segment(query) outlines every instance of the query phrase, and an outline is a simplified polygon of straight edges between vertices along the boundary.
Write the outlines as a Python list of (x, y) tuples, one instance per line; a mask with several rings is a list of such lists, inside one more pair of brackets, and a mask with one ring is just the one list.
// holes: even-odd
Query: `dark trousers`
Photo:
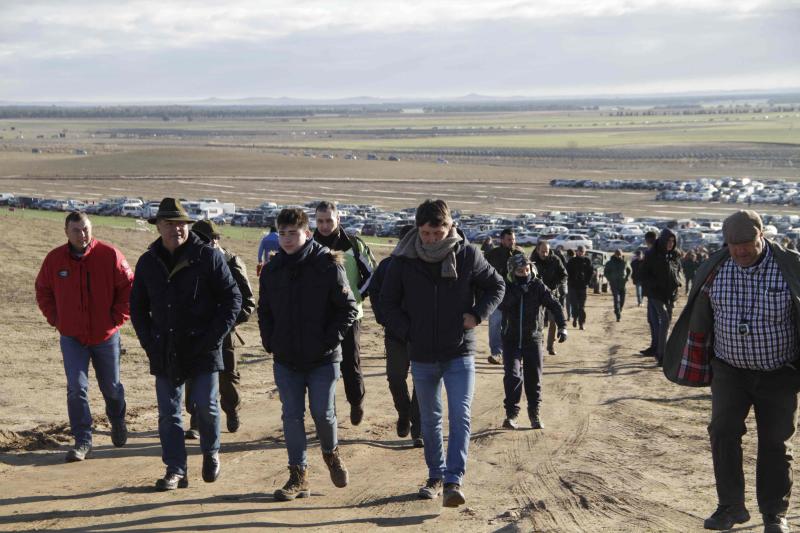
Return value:
[(545, 320), (548, 327), (547, 339), (546, 342), (548, 351), (554, 349), (554, 344), (557, 331), (557, 326), (553, 315), (550, 311), (546, 311), (545, 314), (546, 319)]
[(652, 351), (656, 351), (658, 344), (658, 322), (656, 306), (656, 301), (649, 297), (647, 297), (647, 320), (650, 332), (651, 339), (649, 347)]
[(586, 319), (585, 305), (587, 297), (587, 287), (578, 287), (570, 286), (568, 294), (572, 309), (572, 317), (581, 325), (585, 323)]
[(617, 289), (612, 286), (611, 291), (613, 300), (614, 312), (616, 313), (620, 313), (624, 307), (626, 292), (625, 288)]
[(410, 368), (410, 362), (406, 343), (390, 336), (385, 336), (386, 366), (387, 379), (395, 408), (400, 419), (409, 419), (411, 423), (411, 434), (412, 438), (420, 437), (420, 413), (416, 390), (412, 388), (412, 392), (409, 396), (407, 381)]
[(760, 512), (767, 514), (783, 514), (788, 508), (793, 479), (792, 470), (793, 453), (791, 441), (796, 429), (798, 383), (800, 383), (800, 373), (787, 367), (773, 371), (762, 371), (738, 369), (727, 364), (718, 359), (713, 359), (712, 402), (712, 422), (708, 425), (719, 505), (744, 504), (745, 492), (741, 440), (746, 431), (745, 420), (752, 405), (755, 413), (758, 441), (756, 476), (756, 492)]
[[(238, 390), (240, 382), (240, 374), (237, 369), (237, 364), (233, 339), (233, 332), (224, 337), (222, 348), (224, 370), (219, 373), (219, 386), (220, 406), (222, 411), (227, 415), (236, 414), (240, 407), (240, 395)], [(187, 412), (191, 415), (190, 420), (190, 427), (197, 430), (197, 423), (195, 415), (195, 408), (191, 401), (192, 395), (192, 380), (188, 379), (185, 384), (185, 405)]]
[(343, 358), (340, 365), (347, 401), (352, 405), (361, 405), (365, 395), (365, 391), (363, 375), (360, 363), (360, 340), (361, 320), (356, 320), (343, 338), (341, 345)]
[(541, 401), (541, 386), (543, 359), (540, 341), (530, 346), (519, 348), (516, 342), (504, 342), (504, 376), (503, 380), (505, 393), (504, 405), (507, 417), (516, 417), (520, 411), (519, 405), (522, 396), (523, 386), (527, 398), (529, 414), (537, 409)]

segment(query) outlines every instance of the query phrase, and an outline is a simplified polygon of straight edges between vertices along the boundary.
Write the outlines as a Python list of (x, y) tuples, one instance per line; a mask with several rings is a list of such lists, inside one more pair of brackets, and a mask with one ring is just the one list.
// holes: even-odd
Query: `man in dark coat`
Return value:
[(607, 280), (612, 293), (614, 312), (618, 323), (621, 318), (621, 313), (625, 303), (626, 287), (627, 282), (632, 272), (631, 268), (624, 259), (621, 249), (617, 249), (609, 260), (604, 266), (604, 276)]
[[(504, 228), (500, 234), (500, 245), (484, 253), (487, 262), (497, 271), (501, 278), (505, 279), (507, 272), (507, 263), (509, 258), (513, 255), (524, 253), (521, 249), (516, 246), (516, 241), (514, 231), (510, 228)], [(487, 360), (493, 364), (502, 364), (503, 345), (501, 331), (502, 312), (497, 308), (489, 318), (488, 328), (489, 332), (489, 342), (490, 354)]]
[(165, 476), (156, 482), (157, 490), (171, 490), (188, 486), (187, 460), (181, 411), (184, 382), (190, 377), (193, 381), (192, 402), (196, 408), (199, 419), (200, 447), (204, 456), (202, 473), (203, 481), (214, 482), (219, 474), (220, 420), (218, 403), (219, 371), (224, 369), (221, 347), (224, 339), (233, 326), (241, 308), (241, 294), (221, 252), (210, 247), (189, 230), (190, 219), (181, 204), (173, 198), (163, 198), (157, 213), (149, 222), (156, 225), (160, 236), (140, 258), (137, 264), (130, 302), (131, 319), (138, 338), (149, 359), (151, 374), (156, 375), (156, 391), (159, 414), (159, 433), (162, 449), (162, 458), (167, 468)]
[[(531, 255), (531, 259), (538, 275), (544, 284), (553, 294), (563, 307), (563, 300), (567, 293), (567, 271), (561, 259), (551, 250), (547, 240), (540, 240)], [(555, 340), (557, 327), (554, 315), (550, 311), (546, 311), (546, 322), (548, 326), (547, 343), (548, 354), (556, 355), (554, 344)]]
[(324, 461), (335, 486), (344, 487), (349, 483), (349, 474), (339, 454), (335, 402), (336, 383), (341, 374), (342, 342), (358, 314), (356, 301), (346, 276), (343, 253), (331, 250), (311, 239), (308, 216), (301, 208), (282, 209), (276, 221), (281, 250), (261, 271), (258, 311), (259, 325), (263, 348), (274, 356), (274, 378), (280, 394), (284, 433), (289, 461), (289, 481), (274, 493), (276, 499), (284, 501), (310, 496), (307, 474), (306, 435), (304, 422), (307, 390), (309, 409), (315, 424)]
[[(384, 339), (386, 358), (386, 373), (395, 408), (398, 414), (396, 429), (398, 437), (406, 437), (410, 433), (415, 447), (423, 447), (423, 440), (421, 436), (419, 406), (415, 389), (409, 394), (407, 383), (410, 366), (407, 346), (405, 340), (394, 337), (388, 331), (384, 331)], [(385, 328), (385, 320), (382, 312), (381, 299), (381, 290), (386, 273), (393, 259), (391, 255), (380, 262), (374, 272), (370, 284), (369, 295), (376, 322)], [(399, 236), (401, 240), (410, 231), (415, 228), (411, 224), (402, 228)]]
[[(447, 204), (441, 200), (427, 200), (418, 207), (416, 214), (416, 229), (411, 231), (396, 246), (381, 292), (381, 303), (387, 331), (408, 343), (412, 374), (419, 401), (426, 463), (428, 467), (428, 479), (419, 492), (420, 497), (430, 499), (438, 498), (444, 487), (443, 506), (456, 507), (466, 502), (460, 486), (465, 472), (470, 434), (471, 404), (474, 392), (475, 370), (474, 356), (476, 350), (475, 327), (492, 313), (502, 300), (505, 287), (504, 282), (479, 251), (467, 243), (465, 237), (456, 230)], [(443, 383), (448, 399), (449, 438), (446, 460), (442, 433), (443, 411), (441, 393)]]
[(594, 273), (594, 269), (590, 260), (585, 254), (585, 250), (583, 246), (578, 246), (576, 250), (576, 255), (567, 263), (568, 281), (568, 293), (571, 303), (573, 323), (573, 327), (578, 327), (583, 331), (586, 320), (585, 306), (587, 295), (587, 290), (591, 282)]
[[(229, 432), (234, 433), (240, 428), (240, 419), (239, 415), (240, 403), (239, 385), (241, 378), (237, 368), (235, 349), (237, 333), (235, 327), (247, 321), (255, 309), (256, 304), (245, 266), (240, 257), (221, 247), (219, 241), (221, 236), (215, 224), (208, 220), (202, 220), (194, 223), (191, 229), (205, 243), (222, 252), (233, 277), (242, 296), (242, 305), (233, 329), (226, 335), (222, 346), (224, 370), (219, 373), (220, 403), (222, 410), (226, 415), (226, 425)], [(186, 438), (193, 439), (199, 438), (197, 419), (194, 413), (194, 407), (189, 401), (192, 396), (191, 391), (191, 380), (187, 380), (185, 393), (187, 410), (190, 414), (190, 428), (186, 433)]]
[(654, 314), (654, 329), (656, 333), (656, 343), (654, 356), (660, 366), (666, 346), (667, 334), (679, 288), (681, 271), (680, 254), (677, 247), (677, 236), (672, 230), (665, 228), (659, 236), (653, 248), (646, 252), (640, 272), (641, 280), (648, 298), (648, 305), (652, 307)]

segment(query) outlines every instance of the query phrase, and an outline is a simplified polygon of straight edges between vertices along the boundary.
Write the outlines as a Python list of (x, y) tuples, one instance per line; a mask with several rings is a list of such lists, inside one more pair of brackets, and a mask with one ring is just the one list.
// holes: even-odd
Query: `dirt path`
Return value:
[[(0, 297), (10, 304), (0, 307), (0, 419), (0, 461), (0, 530), (93, 531), (146, 531), (155, 532), (308, 528), (312, 530), (359, 531), (391, 526), (417, 531), (702, 531), (702, 520), (716, 504), (706, 431), (709, 406), (708, 390), (681, 388), (668, 384), (651, 360), (634, 353), (645, 346), (645, 309), (636, 307), (631, 294), (621, 324), (614, 321), (609, 294), (589, 295), (587, 331), (569, 330), (569, 340), (545, 360), (543, 430), (502, 431), (502, 369), (485, 361), (486, 327), (479, 332), (484, 352), (478, 359), (472, 438), (465, 487), (468, 505), (456, 510), (441, 508), (441, 503), (418, 500), (415, 491), (427, 475), (422, 452), (394, 434), (395, 416), (385, 377), (381, 335), (368, 311), (363, 341), (368, 410), (361, 427), (350, 427), (343, 390), (339, 384), (339, 434), (344, 458), (351, 473), (351, 486), (338, 490), (330, 483), (315, 440), (309, 450), (312, 498), (285, 503), (275, 502), (271, 494), (287, 477), (279, 404), (268, 357), (258, 345), (257, 325), (248, 323), (242, 332), (248, 345), (242, 352), (243, 396), (242, 429), (236, 434), (222, 433), (222, 475), (215, 484), (204, 484), (200, 477), (201, 458), (197, 444), (190, 444), (190, 489), (156, 494), (151, 485), (162, 474), (153, 381), (129, 326), (124, 331), (123, 378), (130, 408), (130, 440), (124, 448), (112, 447), (96, 383), (89, 389), (96, 425), (94, 458), (80, 464), (65, 464), (62, 459), (69, 443), (66, 427), (65, 386), (55, 334), (38, 314), (31, 289), (43, 252), (61, 241), (60, 229), (45, 221), (30, 221), (20, 227), (0, 217), (0, 231), (5, 237), (0, 250)], [(153, 235), (105, 228), (99, 237), (118, 243), (132, 263)], [(753, 493), (754, 443), (753, 431), (745, 437), (749, 508), (758, 517)], [(235, 250), (249, 258), (256, 243), (234, 243)], [(757, 518), (740, 530), (761, 530)]]

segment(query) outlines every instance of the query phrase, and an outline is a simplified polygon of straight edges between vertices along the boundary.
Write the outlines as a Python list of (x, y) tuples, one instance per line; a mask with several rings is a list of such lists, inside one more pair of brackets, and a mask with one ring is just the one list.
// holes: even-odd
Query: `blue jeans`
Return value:
[(491, 355), (503, 354), (503, 349), (501, 332), (502, 320), (502, 311), (498, 308), (490, 315), (488, 324), (489, 330), (489, 346)]
[[(156, 376), (156, 391), (159, 419), (158, 424), (159, 436), (162, 449), (162, 459), (167, 468), (167, 472), (185, 475), (187, 471), (187, 458), (182, 417), (184, 385), (176, 385), (166, 376)], [(195, 413), (199, 423), (200, 447), (203, 454), (213, 454), (220, 450), (220, 409), (218, 403), (219, 387), (218, 372), (199, 373), (192, 377), (192, 386), (190, 402), (195, 406)]]
[(88, 346), (83, 345), (73, 337), (61, 336), (60, 343), (67, 382), (67, 405), (71, 431), (77, 445), (84, 444), (92, 445), (92, 419), (88, 398), (88, 368), (90, 359), (94, 368), (98, 385), (105, 400), (107, 415), (110, 421), (125, 420), (126, 404), (124, 397), (124, 388), (120, 380), (120, 346), (119, 331), (100, 344)]
[(276, 361), (273, 366), (274, 378), (279, 391), (282, 407), (282, 415), (284, 434), (290, 466), (307, 465), (307, 443), (304, 420), (305, 414), (305, 394), (308, 389), (309, 409), (315, 424), (317, 436), (323, 453), (331, 453), (337, 446), (337, 421), (335, 407), (335, 394), (336, 384), (340, 376), (340, 366), (338, 362), (320, 365), (306, 372), (297, 372)]
[[(444, 483), (461, 483), (466, 467), (471, 425), (471, 403), (473, 398), (475, 377), (475, 365), (473, 356), (466, 356), (430, 363), (411, 361), (411, 371), (419, 402), (425, 459), (429, 471), (428, 478), (443, 479)], [(447, 394), (449, 427), (447, 456), (445, 461), (442, 426), (443, 410), (441, 391), (443, 382)]]
[(643, 296), (643, 289), (641, 284), (635, 284), (635, 289), (637, 300), (637, 304), (640, 305), (642, 304)]
[(649, 305), (652, 305), (654, 314), (654, 328), (656, 335), (656, 342), (655, 346), (656, 352), (655, 358), (660, 362), (662, 361), (666, 347), (668, 330), (671, 321), (672, 307), (670, 303), (657, 300), (653, 298), (649, 298)]

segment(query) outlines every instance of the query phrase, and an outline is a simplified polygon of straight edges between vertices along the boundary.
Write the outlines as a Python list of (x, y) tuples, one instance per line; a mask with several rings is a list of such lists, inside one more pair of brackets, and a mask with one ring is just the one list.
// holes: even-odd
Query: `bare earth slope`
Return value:
[[(128, 396), (131, 436), (125, 448), (112, 447), (101, 398), (92, 374), (90, 393), (96, 428), (94, 456), (82, 464), (65, 464), (62, 459), (70, 441), (66, 427), (65, 384), (56, 334), (38, 313), (33, 296), (33, 280), (46, 250), (64, 241), (59, 225), (52, 222), (20, 218), (3, 211), (0, 215), (0, 302), (0, 459), (0, 530), (96, 531), (113, 532), (141, 530), (150, 532), (281, 529), (360, 531), (392, 526), (412, 531), (702, 531), (702, 519), (712, 511), (716, 502), (706, 430), (710, 402), (707, 389), (681, 388), (668, 383), (651, 360), (635, 353), (646, 345), (645, 307), (637, 308), (631, 291), (621, 324), (614, 321), (609, 294), (589, 295), (587, 331), (569, 330), (569, 340), (545, 360), (543, 430), (502, 431), (502, 369), (485, 363), (486, 326), (479, 331), (484, 353), (478, 358), (471, 447), (465, 485), (468, 505), (456, 510), (442, 508), (439, 501), (418, 501), (415, 491), (427, 475), (422, 452), (394, 434), (395, 416), (385, 377), (381, 332), (368, 309), (363, 344), (367, 386), (366, 415), (361, 427), (350, 427), (341, 383), (338, 394), (340, 440), (352, 481), (346, 489), (335, 489), (327, 476), (316, 441), (309, 446), (312, 498), (285, 503), (273, 501), (272, 492), (286, 481), (286, 455), (282, 439), (280, 405), (271, 370), (271, 358), (260, 348), (255, 321), (241, 331), (248, 345), (240, 352), (243, 381), (243, 426), (237, 434), (222, 433), (222, 475), (215, 484), (204, 484), (200, 477), (201, 458), (196, 443), (190, 444), (190, 489), (158, 494), (150, 488), (162, 473), (153, 380), (130, 327), (125, 327), (122, 377)], [(133, 264), (155, 234), (98, 227), (97, 237), (116, 243)], [(745, 436), (749, 508), (757, 516), (754, 494), (754, 434)], [(252, 266), (256, 242), (228, 242)], [(761, 530), (757, 518), (740, 530)]]

